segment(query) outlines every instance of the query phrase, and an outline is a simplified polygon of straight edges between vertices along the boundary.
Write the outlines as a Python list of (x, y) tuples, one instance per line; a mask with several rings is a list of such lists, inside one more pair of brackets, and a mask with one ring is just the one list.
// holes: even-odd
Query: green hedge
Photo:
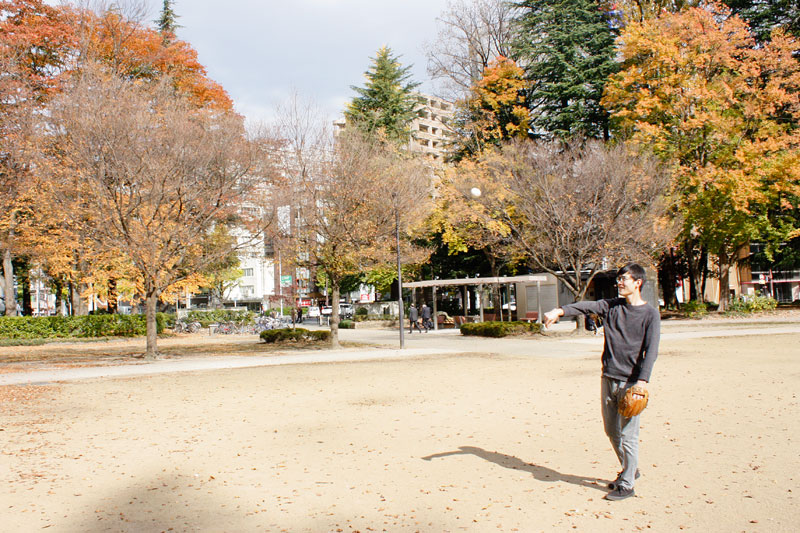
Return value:
[(532, 333), (540, 333), (542, 325), (534, 322), (519, 321), (509, 322), (490, 321), (479, 323), (466, 323), (460, 326), (461, 335), (493, 337), (503, 337), (509, 335)]
[(355, 329), (355, 322), (352, 320), (341, 320), (339, 324), (339, 328), (342, 329)]
[(233, 322), (247, 324), (254, 324), (254, 313), (250, 311), (236, 311), (221, 309), (216, 310), (198, 311), (190, 311), (188, 314), (188, 321), (192, 322), (196, 321), (200, 323), (202, 327), (208, 327), (212, 324), (224, 322)]
[[(133, 337), (146, 334), (146, 319), (144, 315), (100, 314), (85, 316), (67, 316), (33, 317), (28, 316), (12, 317), (0, 317), (0, 338), (11, 339), (74, 338), (104, 337), (115, 336)], [(166, 319), (165, 314), (157, 313), (157, 330), (159, 334), (164, 330)]]
[(326, 341), (330, 340), (330, 331), (326, 330), (315, 330), (313, 331), (302, 328), (284, 328), (280, 329), (266, 330), (260, 333), (261, 339), (268, 343), (273, 343), (295, 341)]

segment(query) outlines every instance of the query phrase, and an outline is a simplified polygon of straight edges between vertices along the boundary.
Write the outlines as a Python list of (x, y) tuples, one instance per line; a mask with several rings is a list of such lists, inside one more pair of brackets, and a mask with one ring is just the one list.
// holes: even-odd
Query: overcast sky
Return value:
[[(350, 85), (364, 86), (363, 74), (378, 49), (387, 44), (400, 58), (402, 65), (411, 65), (414, 80), (422, 83), (421, 90), (430, 92), (433, 88), (427, 76), (424, 44), (435, 39), (436, 19), (447, 5), (447, 0), (225, 0), (176, 0), (174, 5), (180, 27), (177, 36), (193, 45), (211, 77), (226, 89), (235, 102), (236, 110), (252, 121), (269, 120), (276, 104), (286, 100), (293, 90), (306, 99), (313, 99), (332, 119), (340, 116), (345, 103), (354, 96)], [(157, 19), (162, 0), (149, 0), (152, 8), (152, 19)]]

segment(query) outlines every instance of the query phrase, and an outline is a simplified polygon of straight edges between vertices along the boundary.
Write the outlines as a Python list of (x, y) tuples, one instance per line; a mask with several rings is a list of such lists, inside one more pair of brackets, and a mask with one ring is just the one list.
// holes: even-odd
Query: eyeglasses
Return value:
[(616, 283), (623, 283), (626, 281), (633, 281), (633, 279), (631, 276), (627, 275), (622, 275), (624, 276), (617, 277), (616, 281), (618, 282)]

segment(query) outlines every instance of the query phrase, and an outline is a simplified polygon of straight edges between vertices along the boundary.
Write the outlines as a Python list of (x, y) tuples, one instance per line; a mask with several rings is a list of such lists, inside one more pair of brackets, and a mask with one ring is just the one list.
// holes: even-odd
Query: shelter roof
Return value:
[(489, 277), (462, 278), (458, 279), (444, 279), (426, 280), (410, 282), (403, 282), (403, 288), (409, 288), (434, 287), (449, 286), (479, 285), (496, 284), (503, 284), (523, 282), (546, 282), (552, 280), (547, 275), (531, 275), (511, 276)]

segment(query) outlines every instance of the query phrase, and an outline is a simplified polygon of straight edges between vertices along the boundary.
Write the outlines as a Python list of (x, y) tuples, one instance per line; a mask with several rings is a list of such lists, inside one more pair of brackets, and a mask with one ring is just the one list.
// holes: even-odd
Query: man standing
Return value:
[(413, 302), (411, 302), (408, 315), (409, 313), (410, 326), (409, 333), (413, 333), (413, 328), (416, 327), (418, 332), (422, 331), (419, 325), (419, 313)]
[(424, 301), (420, 311), (422, 320), (422, 324), (425, 329), (427, 333), (432, 326), (431, 317), (431, 310)]
[(640, 415), (628, 418), (618, 413), (618, 405), (628, 389), (636, 385), (646, 389), (658, 352), (660, 332), (660, 316), (658, 310), (643, 300), (641, 296), (641, 288), (646, 280), (644, 269), (639, 264), (629, 263), (617, 272), (617, 285), (619, 298), (596, 301), (577, 302), (552, 310), (544, 314), (544, 323), (547, 327), (558, 321), (559, 317), (595, 314), (603, 318), (605, 330), (605, 340), (602, 358), (602, 372), (601, 393), (604, 427), (622, 467), (616, 479), (608, 485), (611, 490), (604, 498), (615, 501), (634, 496), (634, 481), (639, 477), (638, 458)]

